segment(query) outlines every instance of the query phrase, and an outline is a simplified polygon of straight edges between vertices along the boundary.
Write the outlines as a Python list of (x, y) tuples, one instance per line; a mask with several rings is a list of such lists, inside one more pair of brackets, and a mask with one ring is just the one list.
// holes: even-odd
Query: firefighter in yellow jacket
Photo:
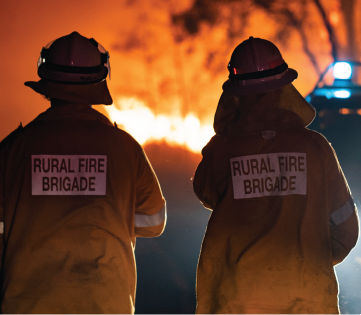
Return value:
[(0, 213), (4, 228), (1, 279), (1, 312), (6, 313), (134, 313), (136, 282), (136, 269), (134, 253), (136, 237), (155, 237), (162, 233), (166, 220), (165, 202), (156, 176), (141, 146), (128, 134), (112, 125), (107, 118), (92, 108), (92, 104), (113, 104), (107, 87), (106, 78), (110, 70), (108, 52), (93, 39), (89, 39), (74, 32), (54, 41), (42, 49), (38, 65), (39, 82), (25, 82), (27, 86), (50, 99), (51, 107), (23, 128), (21, 126), (0, 143)]
[(239, 45), (233, 52), (228, 68), (230, 73), (229, 79), (225, 82), (214, 120), (215, 135), (202, 151), (203, 158), (196, 171), (194, 179), (194, 191), (205, 207), (213, 210), (204, 238), (197, 271), (197, 313), (338, 313), (338, 286), (333, 267), (344, 259), (355, 245), (358, 235), (358, 225), (357, 212), (350, 191), (332, 147), (322, 135), (306, 128), (313, 120), (315, 111), (298, 92), (291, 83), (297, 76), (297, 72), (286, 65), (276, 45), (262, 39), (250, 37)]

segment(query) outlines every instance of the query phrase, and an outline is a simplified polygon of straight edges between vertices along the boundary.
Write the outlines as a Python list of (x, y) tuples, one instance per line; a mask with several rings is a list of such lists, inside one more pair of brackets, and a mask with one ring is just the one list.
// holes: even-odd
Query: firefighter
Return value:
[(42, 49), (38, 65), (38, 74), (42, 80), (35, 82), (25, 82), (26, 86), (47, 97), (52, 106), (24, 127), (20, 126), (0, 143), (0, 213), (3, 224), (3, 248), (1, 276), (1, 312), (6, 313), (134, 313), (136, 282), (136, 269), (134, 253), (136, 237), (156, 237), (162, 233), (166, 222), (166, 211), (165, 202), (157, 178), (143, 149), (130, 135), (114, 126), (107, 118), (91, 107), (95, 104), (113, 104), (107, 85), (106, 78), (110, 71), (109, 54), (99, 43), (75, 32), (54, 41)]
[(205, 207), (213, 211), (210, 218), (203, 242), (197, 272), (197, 313), (338, 313), (338, 285), (333, 267), (344, 259), (355, 245), (358, 237), (358, 225), (357, 210), (333, 148), (322, 135), (306, 128), (314, 120), (315, 110), (300, 94), (291, 83), (297, 78), (297, 72), (287, 66), (276, 46), (267, 40), (250, 37), (235, 48), (228, 65), (229, 79), (223, 85), (223, 90), (214, 118), (215, 135), (202, 150), (203, 158), (196, 171), (193, 183), (195, 193)]

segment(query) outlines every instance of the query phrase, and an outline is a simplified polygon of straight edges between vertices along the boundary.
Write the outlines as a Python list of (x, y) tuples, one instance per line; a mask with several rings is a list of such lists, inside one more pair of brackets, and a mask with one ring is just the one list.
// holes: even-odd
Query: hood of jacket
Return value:
[(308, 126), (314, 119), (316, 112), (314, 108), (308, 103), (291, 83), (281, 88), (264, 93), (251, 95), (237, 96), (224, 92), (221, 95), (215, 115), (214, 122), (214, 129), (216, 134), (228, 136), (242, 135), (252, 133), (268, 130), (277, 130), (304, 127)]

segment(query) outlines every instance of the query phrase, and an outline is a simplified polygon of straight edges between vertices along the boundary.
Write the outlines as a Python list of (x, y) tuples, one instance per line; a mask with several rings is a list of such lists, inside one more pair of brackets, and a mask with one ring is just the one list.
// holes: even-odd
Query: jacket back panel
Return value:
[[(343, 205), (350, 197), (344, 177), (331, 148), (326, 140), (320, 135), (304, 128), (278, 130), (273, 138), (266, 140), (258, 133), (251, 135), (222, 137), (214, 149), (207, 173), (196, 173), (195, 185), (207, 178), (209, 185), (207, 196), (209, 200), (219, 200), (212, 213), (203, 242), (197, 276), (197, 313), (337, 313), (337, 283), (333, 270), (332, 254), (329, 227), (329, 214)], [(238, 157), (249, 157), (255, 159), (259, 156), (273, 156), (275, 153), (282, 157), (293, 156), (306, 156), (306, 161), (293, 159), (294, 167), (306, 171), (306, 193), (288, 193), (282, 196), (282, 182), (277, 188), (274, 181), (264, 182), (272, 170), (272, 166), (266, 162), (261, 171), (261, 165), (247, 170), (246, 163), (241, 171), (253, 171), (255, 181), (249, 183), (248, 191), (259, 192), (273, 189), (273, 195), (247, 198), (235, 198), (234, 176), (238, 174), (231, 162)], [(293, 180), (288, 178), (288, 186)]]
[[(134, 254), (135, 240), (135, 213), (138, 208), (145, 212), (163, 208), (164, 201), (156, 178), (141, 148), (136, 141), (123, 131), (95, 119), (80, 118), (50, 119), (45, 116), (26, 126), (20, 136), (3, 150), (1, 156), (1, 171), (3, 180), (5, 240), (5, 248), (2, 275), (2, 311), (6, 313), (16, 312), (25, 313), (33, 312), (38, 313), (47, 312), (68, 313), (130, 313), (134, 312), (136, 275)], [(106, 156), (106, 193), (102, 195), (32, 195), (32, 178), (34, 171), (32, 156), (41, 156), (45, 157), (54, 156)], [(67, 164), (63, 170), (63, 176), (77, 166)], [(61, 190), (60, 184), (54, 185), (50, 189)]]

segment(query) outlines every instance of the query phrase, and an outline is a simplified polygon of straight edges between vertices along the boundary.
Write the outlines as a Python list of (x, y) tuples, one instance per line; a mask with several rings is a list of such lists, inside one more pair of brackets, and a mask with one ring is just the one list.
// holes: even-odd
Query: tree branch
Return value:
[(329, 37), (329, 42), (330, 40), (332, 50), (331, 53), (334, 60), (335, 61), (339, 60), (338, 59), (338, 52), (336, 39), (331, 25), (328, 20), (324, 9), (321, 4), (319, 0), (313, 0), (322, 18), (322, 20), (327, 30)]

